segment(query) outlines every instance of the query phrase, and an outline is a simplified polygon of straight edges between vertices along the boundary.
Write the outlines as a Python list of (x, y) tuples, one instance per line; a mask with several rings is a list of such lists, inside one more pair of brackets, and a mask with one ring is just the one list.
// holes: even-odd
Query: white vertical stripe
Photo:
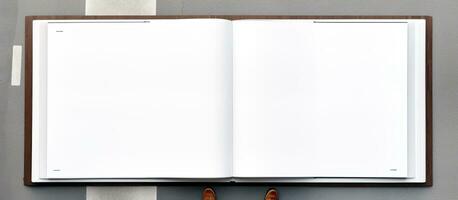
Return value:
[(85, 11), (86, 15), (156, 15), (156, 0), (131, 0), (127, 1), (123, 0), (86, 0)]
[(154, 186), (119, 186), (107, 187), (101, 186), (103, 187), (86, 187), (86, 200), (157, 200), (157, 188)]
[[(156, 0), (138, 0), (130, 1), (108, 0), (86, 0), (85, 11), (86, 15), (152, 15), (156, 15)], [(89, 200), (157, 200), (157, 187), (153, 186), (149, 187), (87, 187), (86, 192), (86, 199)]]

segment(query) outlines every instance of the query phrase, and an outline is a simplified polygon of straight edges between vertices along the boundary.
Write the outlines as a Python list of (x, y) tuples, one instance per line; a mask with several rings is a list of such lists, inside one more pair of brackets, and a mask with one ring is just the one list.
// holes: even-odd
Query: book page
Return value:
[(49, 22), (48, 27), (47, 86), (47, 107), (43, 110), (47, 112), (46, 151), (46, 173), (40, 177), (54, 179), (93, 178), (218, 178), (231, 176), (232, 132), (232, 29), (230, 21), (217, 19), (190, 19), (186, 20), (104, 20)]
[(234, 22), (234, 176), (239, 177), (381, 177), (400, 178), (407, 177), (407, 23), (316, 23), (312, 20), (241, 20)]

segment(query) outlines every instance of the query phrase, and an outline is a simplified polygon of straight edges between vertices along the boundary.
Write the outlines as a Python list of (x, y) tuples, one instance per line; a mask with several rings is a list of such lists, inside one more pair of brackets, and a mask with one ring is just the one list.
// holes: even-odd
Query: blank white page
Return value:
[(314, 23), (310, 20), (242, 20), (234, 23), (234, 176), (239, 177), (407, 177), (407, 23)]
[(68, 21), (60, 23), (48, 23), (47, 101), (47, 136), (46, 173), (43, 178), (211, 178), (231, 176), (232, 84), (232, 59), (231, 22), (226, 20), (194, 20), (155, 20), (91, 21), (84, 23), (76, 21)]

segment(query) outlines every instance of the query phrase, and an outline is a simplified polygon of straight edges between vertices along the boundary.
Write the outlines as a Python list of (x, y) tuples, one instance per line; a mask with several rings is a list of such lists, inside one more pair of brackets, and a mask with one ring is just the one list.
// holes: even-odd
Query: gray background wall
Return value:
[[(434, 35), (433, 39), (434, 97), (434, 186), (430, 188), (405, 188), (387, 187), (377, 188), (373, 187), (365, 188), (350, 187), (346, 188), (320, 187), (279, 187), (283, 200), (294, 199), (335, 200), (361, 200), (365, 199), (386, 200), (458, 199), (458, 51), (458, 0), (294, 0), (158, 0), (158, 15), (223, 14), (230, 15), (244, 14), (283, 15), (433, 15)], [(85, 200), (85, 187), (26, 187), (22, 185), (23, 157), (23, 87), (10, 87), (11, 48), (13, 44), (23, 44), (24, 28), (24, 15), (84, 15), (84, 0), (0, 0), (0, 200), (27, 200), (31, 199), (44, 200), (62, 199), (71, 200)], [(216, 187), (220, 200), (236, 199), (241, 200), (261, 199), (267, 187)], [(200, 187), (158, 187), (158, 200), (199, 199)]]

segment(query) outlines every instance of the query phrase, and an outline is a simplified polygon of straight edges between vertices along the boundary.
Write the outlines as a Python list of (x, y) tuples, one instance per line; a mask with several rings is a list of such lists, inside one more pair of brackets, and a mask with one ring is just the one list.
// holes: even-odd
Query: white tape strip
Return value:
[(20, 86), (21, 82), (21, 77), (22, 59), (22, 46), (18, 45), (14, 45), (13, 47), (12, 58), (12, 64), (11, 81), (11, 85), (14, 86)]
[(108, 187), (104, 186), (98, 187), (93, 187), (91, 186), (86, 188), (86, 200), (157, 200), (157, 190), (155, 186), (120, 186)]

